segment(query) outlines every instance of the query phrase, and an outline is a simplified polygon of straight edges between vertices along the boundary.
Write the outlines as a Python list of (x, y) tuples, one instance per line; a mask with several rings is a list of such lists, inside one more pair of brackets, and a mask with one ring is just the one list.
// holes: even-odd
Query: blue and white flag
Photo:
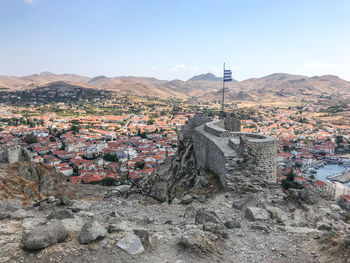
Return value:
[(224, 70), (224, 76), (223, 80), (224, 82), (231, 81), (232, 81), (232, 74), (231, 70)]

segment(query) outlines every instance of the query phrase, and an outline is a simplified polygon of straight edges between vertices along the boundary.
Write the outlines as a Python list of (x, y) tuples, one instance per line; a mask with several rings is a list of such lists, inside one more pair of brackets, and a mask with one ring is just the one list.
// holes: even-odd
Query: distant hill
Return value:
[(205, 73), (207, 74), (202, 74), (191, 77), (193, 78), (188, 79), (188, 81), (222, 81), (222, 78), (220, 77), (216, 77), (214, 74), (210, 73)]
[[(191, 78), (187, 81), (175, 80), (170, 81), (147, 77), (136, 77), (132, 76), (114, 77), (99, 76), (92, 78), (71, 74), (63, 74), (59, 75), (48, 72), (21, 77), (7, 76), (0, 76), (0, 91), (9, 95), (10, 91), (15, 91), (17, 95), (24, 91), (28, 90), (27, 95), (33, 94), (38, 94), (36, 92), (48, 87), (55, 90), (70, 89), (86, 89), (112, 92), (115, 94), (125, 94), (141, 96), (148, 96), (164, 98), (168, 98), (172, 97), (186, 99), (192, 99), (189, 101), (215, 101), (220, 100), (222, 92), (222, 87), (221, 78), (217, 77), (213, 73), (202, 74)], [(264, 102), (268, 101), (273, 102), (284, 102), (282, 101), (329, 103), (337, 103), (341, 101), (350, 101), (350, 82), (343, 80), (336, 76), (329, 75), (309, 77), (284, 73), (275, 73), (264, 77), (253, 78), (242, 81), (232, 81), (225, 84), (226, 90), (225, 97), (227, 102), (238, 102), (245, 101)]]
[(71, 102), (86, 101), (90, 102), (99, 100), (110, 97), (112, 93), (108, 91), (104, 91), (99, 89), (89, 88), (84, 85), (75, 83), (70, 83), (63, 81), (55, 81), (36, 88), (9, 92), (0, 92), (0, 101), (9, 103), (17, 105), (43, 105), (48, 103), (59, 102)]

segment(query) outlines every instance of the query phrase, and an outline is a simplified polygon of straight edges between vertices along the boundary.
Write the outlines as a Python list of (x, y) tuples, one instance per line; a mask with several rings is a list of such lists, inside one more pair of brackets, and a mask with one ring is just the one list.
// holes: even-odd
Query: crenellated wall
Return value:
[[(229, 175), (226, 167), (234, 168), (237, 162), (242, 163), (247, 158), (253, 159), (256, 164), (257, 170), (261, 171), (261, 176), (265, 179), (271, 182), (276, 182), (276, 178), (277, 164), (276, 160), (277, 150), (277, 141), (273, 137), (264, 135), (240, 132), (240, 127), (237, 123), (237, 117), (234, 121), (231, 115), (229, 119), (223, 119), (206, 122), (193, 129), (192, 136), (193, 145), (198, 168), (205, 168), (209, 169), (218, 175), (223, 186), (226, 187)], [(229, 128), (227, 125), (229, 122)]]

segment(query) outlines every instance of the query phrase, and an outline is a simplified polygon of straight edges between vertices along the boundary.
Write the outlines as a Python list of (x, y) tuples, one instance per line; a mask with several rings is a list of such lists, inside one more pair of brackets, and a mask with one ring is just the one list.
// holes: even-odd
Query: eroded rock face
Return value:
[(63, 241), (67, 238), (67, 232), (65, 228), (62, 223), (58, 221), (54, 221), (45, 225), (40, 226), (29, 232), (26, 236), (24, 240), (23, 246), (25, 249), (34, 250), (42, 249)]
[(97, 240), (102, 239), (107, 235), (107, 232), (105, 228), (96, 221), (92, 221), (92, 222), (85, 223), (81, 230), (79, 237), (79, 243), (83, 244), (87, 244)]

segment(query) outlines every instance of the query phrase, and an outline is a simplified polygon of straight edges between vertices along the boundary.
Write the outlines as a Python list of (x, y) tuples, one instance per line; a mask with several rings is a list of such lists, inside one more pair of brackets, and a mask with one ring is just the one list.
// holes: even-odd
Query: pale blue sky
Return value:
[(350, 1), (346, 0), (182, 0), (0, 0), (0, 75), (15, 75), (19, 76), (47, 71), (58, 73), (74, 73), (89, 76), (103, 75), (112, 76), (132, 75), (141, 76), (152, 76), (163, 79), (185, 79), (200, 73), (212, 72), (218, 75), (222, 74), (222, 62), (226, 61), (228, 67), (232, 69), (234, 78), (241, 80), (253, 77), (259, 77), (276, 72), (283, 72), (308, 75), (335, 74), (350, 81)]

